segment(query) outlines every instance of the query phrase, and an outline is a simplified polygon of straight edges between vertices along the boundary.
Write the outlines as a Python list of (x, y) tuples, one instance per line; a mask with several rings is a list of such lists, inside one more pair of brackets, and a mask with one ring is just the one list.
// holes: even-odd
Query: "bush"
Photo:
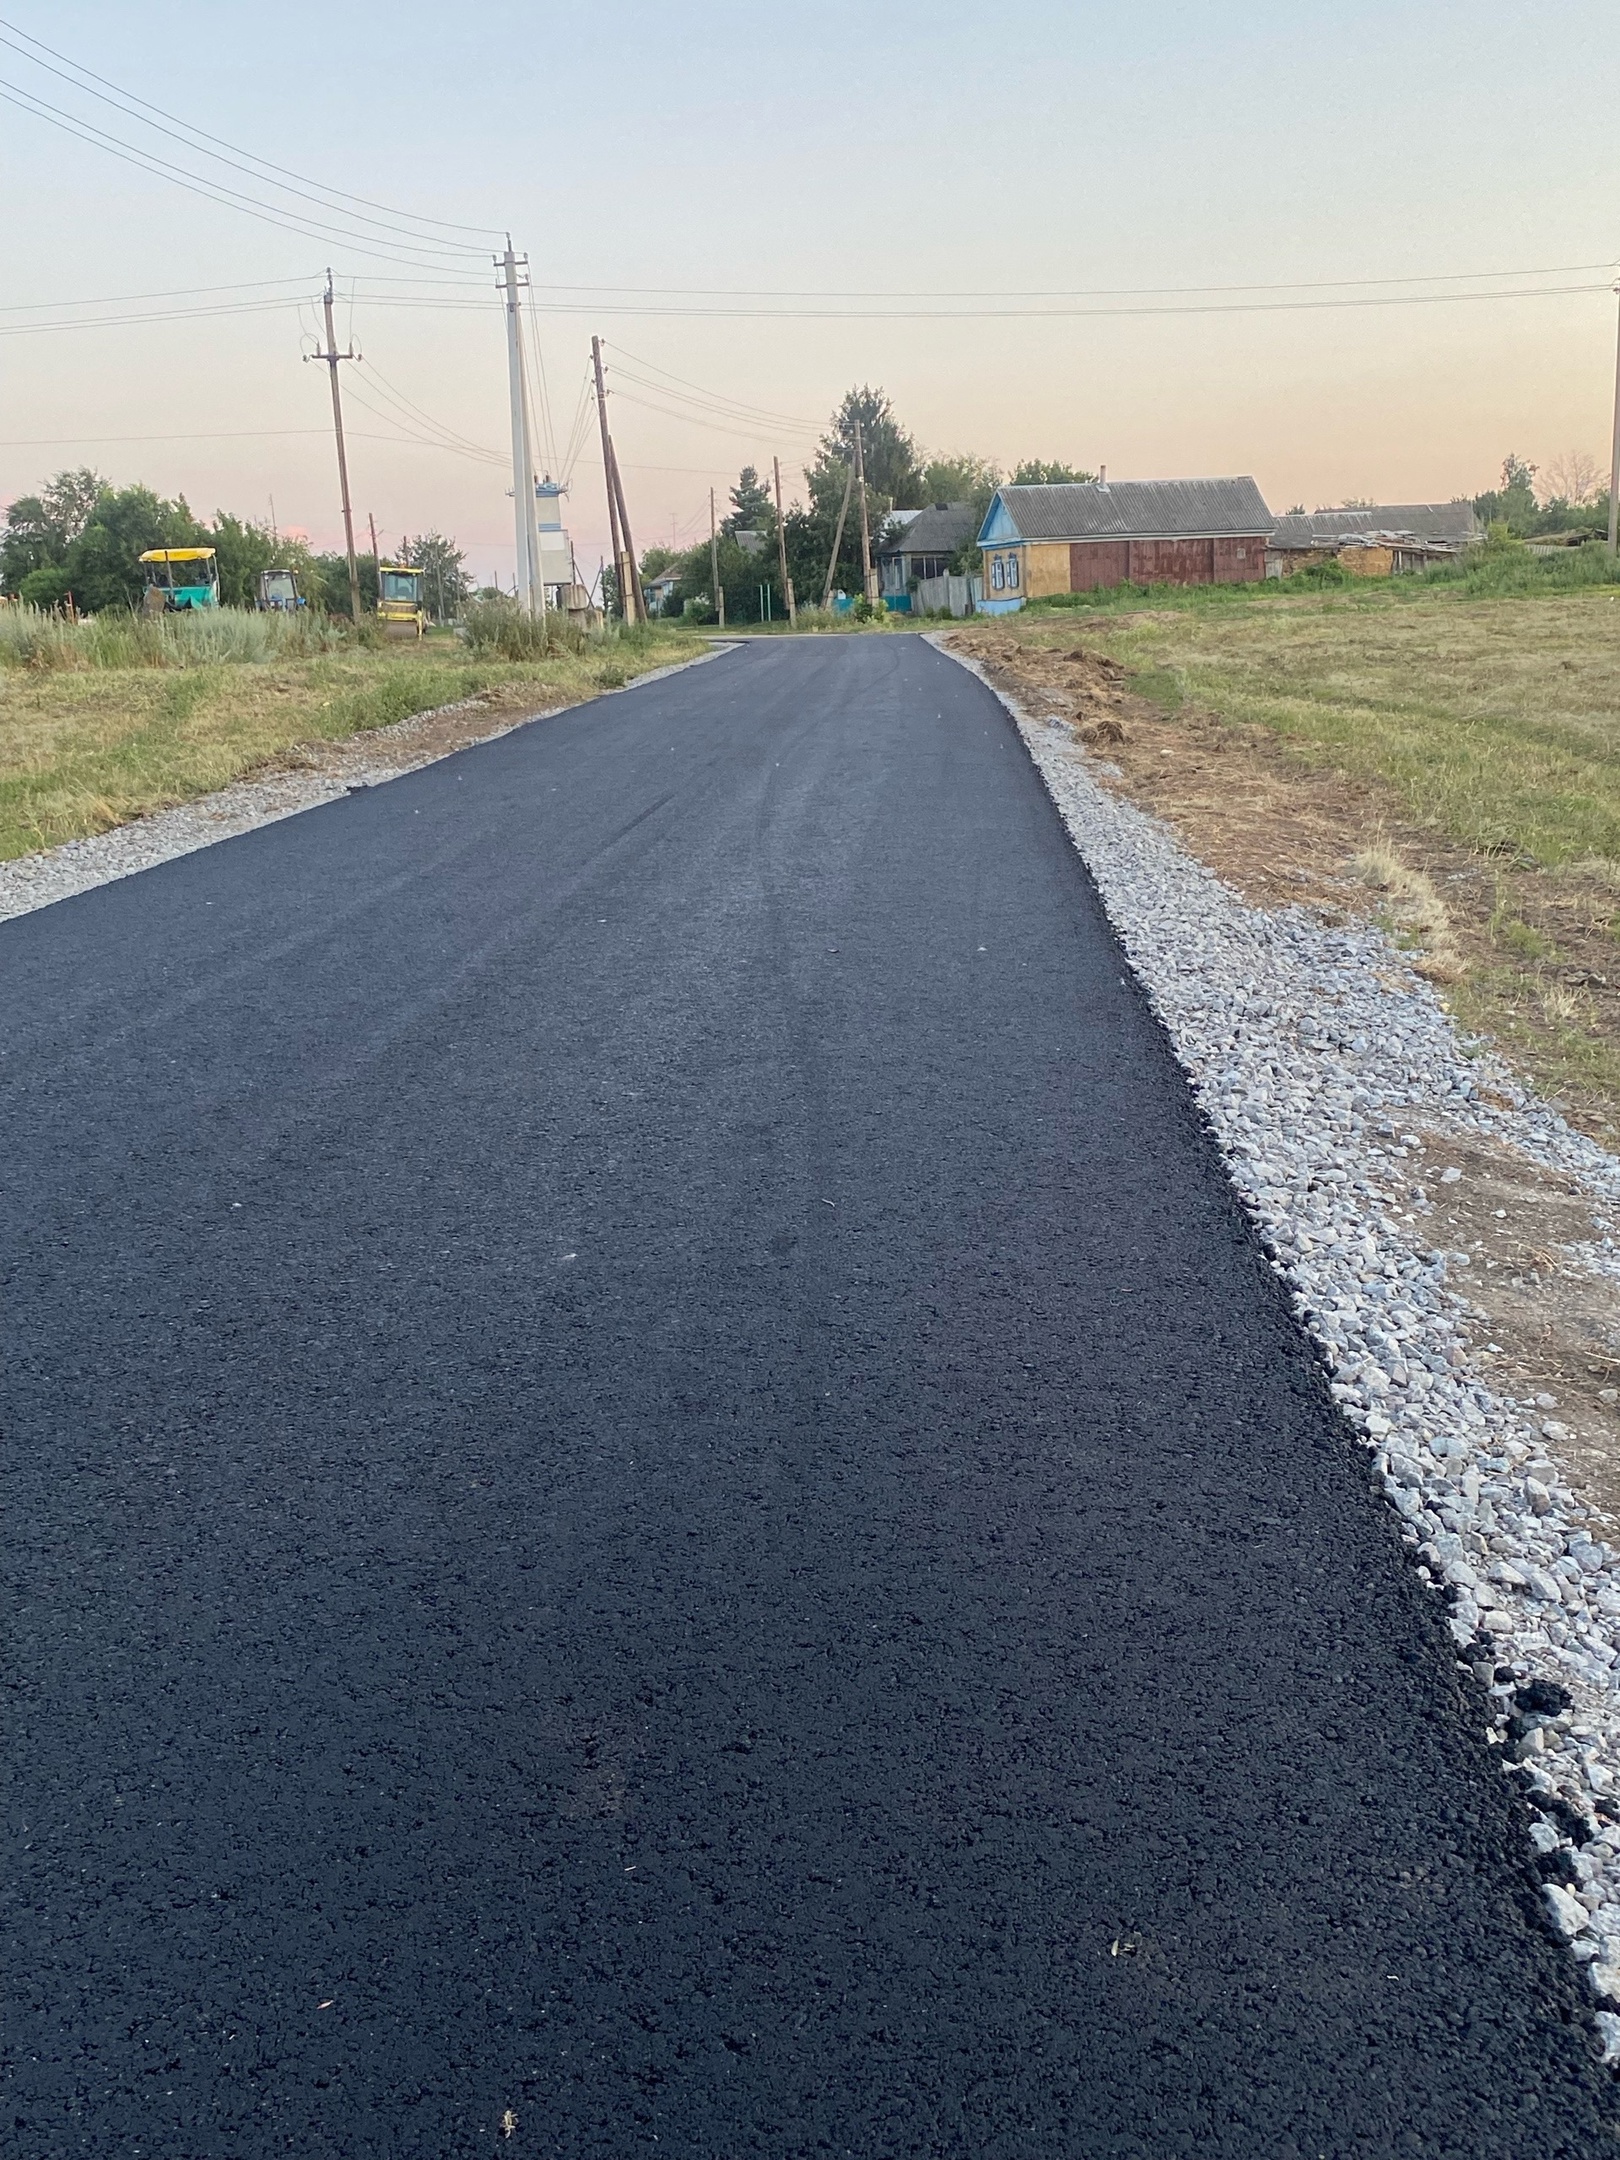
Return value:
[(516, 661), (537, 660), (586, 650), (588, 635), (553, 611), (543, 620), (524, 611), (515, 601), (502, 598), (469, 602), (464, 612), (463, 627), (468, 647), (478, 655)]

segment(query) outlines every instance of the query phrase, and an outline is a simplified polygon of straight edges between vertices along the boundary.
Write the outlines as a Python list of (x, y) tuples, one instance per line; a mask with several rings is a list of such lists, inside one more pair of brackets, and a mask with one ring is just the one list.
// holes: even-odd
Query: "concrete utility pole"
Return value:
[[(1612, 559), (1620, 548), (1620, 320), (1617, 320), (1616, 390), (1609, 491), (1608, 548)], [(1620, 297), (1620, 283), (1613, 288)]]
[(503, 257), (496, 259), (506, 300), (510, 416), (515, 529), (515, 589), (519, 605), (526, 613), (534, 613), (535, 558), (530, 550), (529, 533), (533, 520), (533, 476), (528, 437), (521, 337), (519, 265), (509, 239)]
[(543, 625), (547, 622), (548, 611), (536, 505), (537, 498), (536, 441), (522, 338), (521, 314), (518, 320), (518, 337), (523, 428), (527, 485), (524, 496), (524, 517), (525, 535), (532, 571), (534, 609)]
[(711, 534), (711, 578), (718, 625), (722, 630), (725, 626), (725, 606), (723, 586), (720, 579), (715, 491), (710, 488)]
[(855, 422), (856, 467), (860, 497), (863, 591), (869, 605), (875, 604), (874, 575), (871, 556), (867, 493), (865, 480), (862, 432), (858, 415)]
[(830, 608), (838, 561), (854, 483), (855, 468), (852, 462), (846, 469), (846, 480), (829, 560), (822, 605), (823, 612)]
[(776, 508), (778, 525), (778, 546), (780, 574), (790, 627), (796, 627), (796, 606), (792, 583), (788, 573), (779, 457), (773, 457)]
[(345, 532), (352, 619), (358, 625), (361, 615), (358, 575), (338, 373), (339, 362), (357, 358), (352, 348), (340, 353), (335, 342), (333, 277), (329, 267), (323, 301), (327, 349), (306, 357), (326, 362), (329, 370), (343, 519)]

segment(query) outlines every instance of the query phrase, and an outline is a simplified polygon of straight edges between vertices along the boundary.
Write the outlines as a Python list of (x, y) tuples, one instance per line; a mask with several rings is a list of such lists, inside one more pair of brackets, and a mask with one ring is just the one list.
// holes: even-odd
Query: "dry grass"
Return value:
[(1107, 718), (1123, 738), (1101, 751), (1114, 784), (1178, 826), (1192, 848), (1254, 899), (1376, 914), (1409, 949), (1467, 1026), (1491, 1035), (1530, 1078), (1611, 1145), (1620, 1134), (1620, 595), (1606, 588), (1502, 598), (1452, 589), (1215, 596), (1209, 604), (1119, 601), (1103, 613), (1030, 613), (957, 633), (1037, 704), (1058, 694), (1082, 738), (1099, 742)]
[(160, 808), (198, 797), (285, 757), (301, 744), (336, 740), (480, 693), (498, 710), (519, 711), (590, 696), (692, 649), (691, 640), (654, 629), (536, 662), (469, 659), (452, 640), (368, 650), (348, 642), (341, 650), (210, 662), (188, 652), (183, 665), (144, 662), (135, 666), (0, 665), (0, 860), (105, 829)]

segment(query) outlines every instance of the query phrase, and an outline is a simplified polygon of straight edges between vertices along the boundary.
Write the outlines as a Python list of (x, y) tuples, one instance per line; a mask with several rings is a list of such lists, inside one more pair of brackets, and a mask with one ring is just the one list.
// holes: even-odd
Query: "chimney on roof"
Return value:
[(1098, 476), (1098, 485), (1103, 488), (1107, 488), (1107, 472), (1106, 463), (1100, 465)]

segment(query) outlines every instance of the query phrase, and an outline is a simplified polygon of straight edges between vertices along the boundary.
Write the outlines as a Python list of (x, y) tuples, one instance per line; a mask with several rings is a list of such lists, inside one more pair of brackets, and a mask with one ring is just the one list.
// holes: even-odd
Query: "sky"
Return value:
[(851, 383), (880, 385), (926, 450), (1107, 465), (1112, 479), (1253, 473), (1271, 505), (1445, 499), (1492, 485), (1509, 450), (1543, 465), (1575, 449), (1607, 466), (1615, 369), (1620, 139), (1603, 122), (1620, 88), (1613, 0), (1295, 0), (1286, 10), (1220, 0), (1007, 0), (888, 10), (866, 4), (531, 5), (213, 1), (180, 14), (97, 0), (0, 0), (0, 40), (21, 32), (220, 144), (381, 208), (335, 216), (162, 136), (0, 44), (0, 92), (21, 90), (180, 167), (328, 228), (306, 236), (197, 195), (9, 102), (0, 113), (0, 504), (73, 464), (266, 521), (337, 546), (341, 527), (325, 368), (311, 363), (325, 268), (335, 274), (338, 340), (363, 356), (342, 370), (360, 541), (436, 529), (454, 536), (478, 579), (512, 576), (507, 351), (491, 256), (507, 232), (528, 259), (546, 409), (542, 457), (569, 485), (565, 517), (587, 572), (608, 548), (599, 443), (585, 390), (592, 332), (605, 340), (612, 423), (639, 549), (707, 534), (708, 492), (778, 455), (791, 499), (817, 432)]

